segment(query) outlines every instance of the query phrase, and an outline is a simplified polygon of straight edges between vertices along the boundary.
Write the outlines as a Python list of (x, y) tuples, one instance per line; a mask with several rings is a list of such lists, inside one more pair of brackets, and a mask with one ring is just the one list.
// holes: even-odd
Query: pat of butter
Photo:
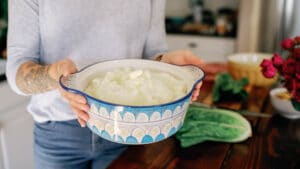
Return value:
[(135, 79), (142, 75), (143, 73), (143, 71), (141, 70), (137, 70), (132, 72), (129, 74), (130, 79)]

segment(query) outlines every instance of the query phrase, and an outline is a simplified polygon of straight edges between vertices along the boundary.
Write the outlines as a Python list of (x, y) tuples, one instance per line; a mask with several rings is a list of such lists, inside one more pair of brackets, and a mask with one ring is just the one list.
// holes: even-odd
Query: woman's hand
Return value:
[[(59, 86), (58, 88), (60, 92), (61, 95), (67, 100), (71, 107), (72, 111), (76, 114), (78, 122), (79, 122), (82, 127), (85, 127), (89, 117), (87, 113), (85, 113), (89, 111), (89, 107), (86, 100), (83, 96), (69, 92), (65, 90)], [(50, 76), (58, 81), (59, 81), (60, 76), (66, 76), (71, 74), (77, 72), (77, 69), (75, 65), (72, 61), (68, 59), (65, 59), (50, 65), (49, 72)]]
[[(201, 67), (204, 65), (204, 62), (192, 53), (193, 52), (187, 51), (174, 51), (165, 54), (161, 57), (161, 61), (167, 63), (178, 65), (187, 65), (189, 64)], [(196, 101), (198, 96), (199, 96), (200, 89), (202, 85), (202, 82), (201, 82), (197, 84), (193, 92), (192, 97), (192, 101)]]

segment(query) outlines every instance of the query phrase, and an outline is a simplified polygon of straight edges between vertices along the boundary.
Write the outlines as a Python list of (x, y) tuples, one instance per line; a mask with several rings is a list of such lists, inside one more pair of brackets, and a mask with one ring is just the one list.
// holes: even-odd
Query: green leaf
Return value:
[(298, 102), (294, 99), (292, 99), (292, 103), (295, 109), (299, 111), (300, 111), (300, 103)]
[(244, 102), (246, 100), (248, 95), (244, 88), (249, 82), (247, 78), (244, 78), (240, 80), (235, 80), (227, 73), (222, 73), (224, 74), (219, 74), (216, 78), (212, 93), (213, 95), (213, 102), (217, 102), (227, 99), (225, 100), (232, 99), (236, 99), (240, 100), (241, 98)]
[(245, 118), (236, 112), (222, 109), (213, 109), (192, 105), (191, 105), (188, 110), (183, 126), (176, 134), (176, 138), (180, 141), (182, 147), (188, 147), (206, 141), (231, 142), (239, 142), (244, 140), (251, 136), (252, 132), (250, 124)]

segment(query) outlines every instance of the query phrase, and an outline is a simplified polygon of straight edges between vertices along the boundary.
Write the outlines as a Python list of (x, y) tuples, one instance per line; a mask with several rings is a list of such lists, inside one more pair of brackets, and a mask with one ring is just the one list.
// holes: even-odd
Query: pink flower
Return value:
[(268, 59), (263, 59), (262, 63), (260, 65), (262, 68), (271, 66), (272, 65), (273, 65), (272, 61)]
[(295, 48), (293, 52), (293, 57), (297, 59), (300, 59), (300, 48)]
[(288, 74), (290, 75), (294, 74), (296, 69), (295, 67), (296, 63), (295, 65), (296, 60), (294, 58), (290, 57), (283, 63), (282, 68), (282, 70), (284, 74)]
[(294, 79), (294, 81), (293, 79), (294, 85), (292, 91), (293, 98), (298, 102), (300, 102), (300, 83), (299, 79), (298, 81)]
[(263, 61), (260, 66), (262, 67), (262, 72), (265, 77), (270, 78), (274, 77), (276, 74), (276, 70), (279, 72), (284, 79), (284, 85), (290, 93), (291, 93), (294, 100), (300, 103), (300, 36), (296, 36), (296, 37), (292, 39), (290, 38), (285, 39), (281, 44), (282, 49), (288, 50), (288, 57), (285, 61), (278, 53), (274, 53), (272, 60), (263, 60)]
[(273, 65), (272, 61), (268, 59), (264, 59), (262, 63), (260, 65), (262, 68), (262, 72), (264, 76), (264, 77), (269, 78), (273, 78), (276, 74), (276, 69)]
[[(296, 63), (295, 69), (296, 75), (295, 73), (296, 78), (300, 81), (300, 63)], [(300, 82), (299, 83), (300, 85)]]
[(288, 56), (286, 60), (283, 59), (278, 53), (274, 53), (274, 54), (271, 60), (265, 59), (264, 59), (260, 65), (262, 68), (261, 70), (263, 74), (266, 78), (271, 78), (275, 76), (278, 71), (284, 79), (284, 85), (292, 95), (294, 100), (300, 102), (300, 36), (296, 36), (296, 37), (292, 39), (290, 38), (285, 39), (281, 44), (281, 47), (288, 52)]
[(300, 89), (300, 80), (295, 80), (295, 87), (296, 89)]
[(291, 94), (294, 95), (295, 95), (296, 91), (296, 85), (297, 85), (296, 81), (297, 83), (296, 79), (292, 79), (291, 82), (292, 80), (292, 87)]
[(273, 78), (276, 74), (277, 72), (275, 67), (273, 66), (269, 66), (271, 67), (263, 68), (262, 72), (264, 76), (264, 77), (269, 78)]
[(281, 47), (284, 49), (289, 50), (293, 48), (294, 46), (294, 41), (292, 39), (288, 38), (286, 39), (281, 43)]
[(273, 64), (277, 69), (280, 68), (284, 61), (281, 56), (277, 53), (275, 53), (272, 58), (272, 62)]
[(284, 87), (286, 87), (288, 91), (292, 91), (293, 87), (293, 76), (288, 75), (284, 75), (284, 80), (285, 78), (284, 82), (285, 80)]
[(300, 41), (300, 36), (296, 36), (294, 39), (296, 44), (298, 44)]

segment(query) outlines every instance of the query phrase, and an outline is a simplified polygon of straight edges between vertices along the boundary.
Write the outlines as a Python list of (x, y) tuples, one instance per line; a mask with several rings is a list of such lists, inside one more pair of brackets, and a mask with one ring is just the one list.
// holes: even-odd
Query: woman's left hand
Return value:
[[(193, 54), (193, 53), (189, 51), (185, 51), (181, 50), (183, 51), (175, 51), (167, 53), (162, 56), (160, 61), (167, 63), (178, 65), (190, 65), (188, 64), (194, 65), (200, 67), (202, 67), (204, 64), (203, 60)], [(202, 82), (201, 82), (197, 84), (193, 92), (191, 101), (196, 101), (198, 96), (199, 96), (200, 89), (202, 85)]]

